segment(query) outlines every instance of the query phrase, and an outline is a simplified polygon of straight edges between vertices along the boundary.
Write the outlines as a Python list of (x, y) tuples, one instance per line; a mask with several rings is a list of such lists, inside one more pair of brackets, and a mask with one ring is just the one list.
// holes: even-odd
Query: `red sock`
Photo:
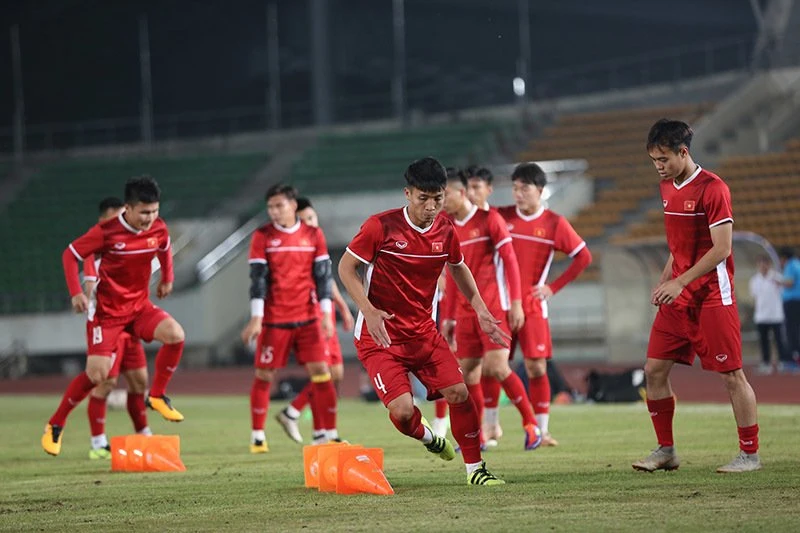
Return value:
[(159, 397), (165, 395), (166, 387), (178, 366), (184, 346), (184, 341), (172, 344), (164, 344), (158, 351), (155, 362), (155, 372), (149, 394), (153, 397)]
[(128, 392), (127, 397), (127, 409), (130, 417), (133, 423), (134, 428), (137, 433), (139, 432), (148, 426), (145, 402), (144, 393), (134, 393)]
[(475, 407), (475, 405), (472, 401), (468, 400), (458, 404), (450, 404), (451, 432), (455, 439), (459, 444), (464, 462), (468, 464), (481, 462), (480, 439), (480, 422)]
[(269, 405), (270, 395), (270, 388), (271, 382), (262, 380), (256, 377), (253, 382), (250, 399), (252, 430), (263, 430), (265, 426), (265, 422)]
[(310, 394), (312, 385), (309, 381), (297, 395), (293, 400), (290, 405), (298, 411), (302, 411), (309, 403), (310, 399)]
[(493, 377), (486, 376), (482, 376), (481, 381), (481, 386), (484, 399), (484, 408), (498, 408), (501, 387), (500, 381)]
[(500, 383), (510, 401), (518, 410), (522, 418), (522, 424), (525, 426), (532, 424), (536, 425), (536, 422), (531, 404), (528, 399), (524, 386), (519, 376), (515, 373), (511, 372), (506, 379)]
[(81, 372), (72, 380), (67, 388), (57, 409), (48, 422), (52, 425), (58, 425), (64, 427), (67, 417), (73, 408), (79, 404), (91, 391), (95, 386), (91, 381), (85, 372)]
[(107, 403), (105, 398), (98, 398), (94, 396), (90, 396), (89, 399), (87, 412), (90, 426), (91, 436), (98, 436), (105, 433), (105, 423), (107, 407)]
[(737, 427), (738, 432), (740, 449), (746, 453), (750, 454), (757, 453), (759, 447), (758, 434), (759, 428), (758, 424), (746, 427)]
[(309, 400), (317, 405), (316, 409), (317, 415), (320, 419), (321, 429), (330, 430), (336, 429), (337, 419), (337, 397), (335, 387), (330, 379), (322, 382), (312, 382), (312, 391)]
[(435, 414), (436, 418), (445, 418), (447, 415), (447, 402), (444, 398), (440, 398), (435, 401)]
[(474, 385), (467, 385), (468, 390), (471, 398), (475, 406), (476, 411), (478, 418), (479, 423), (481, 423), (483, 418), (484, 401), (483, 392), (482, 388), (480, 384)]
[(674, 446), (672, 422), (675, 408), (675, 400), (674, 395), (660, 400), (647, 400), (647, 405), (656, 434), (659, 446)]
[(551, 395), (551, 389), (548, 376), (546, 374), (538, 377), (529, 379), (529, 391), (531, 403), (533, 404), (533, 410), (535, 414), (549, 414), (550, 401)]
[(424, 436), (425, 430), (421, 422), (422, 415), (418, 408), (414, 405), (414, 413), (410, 419), (405, 421), (401, 421), (393, 417), (390, 412), (389, 418), (399, 431), (404, 434), (418, 440)]

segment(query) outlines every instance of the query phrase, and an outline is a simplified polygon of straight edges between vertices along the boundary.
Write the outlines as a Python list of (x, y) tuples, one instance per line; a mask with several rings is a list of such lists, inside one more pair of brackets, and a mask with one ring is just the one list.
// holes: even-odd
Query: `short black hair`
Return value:
[(426, 157), (415, 161), (409, 165), (404, 175), (408, 187), (412, 187), (424, 192), (433, 193), (440, 192), (446, 187), (447, 179), (447, 174), (445, 168), (439, 161), (432, 157)]
[(283, 195), (290, 200), (297, 200), (297, 190), (293, 186), (280, 183), (277, 183), (268, 189), (265, 195), (265, 201), (267, 201), (271, 198), (276, 196)]
[(447, 167), (446, 170), (447, 178), (447, 182), (460, 182), (463, 186), (467, 187), (467, 179), (466, 175), (464, 171), (457, 167)]
[(794, 257), (795, 257), (795, 252), (793, 248), (788, 246), (784, 246), (779, 249), (778, 254), (780, 258), (786, 259), (790, 259)]
[(117, 197), (105, 197), (98, 205), (98, 209), (100, 214), (104, 214), (107, 210), (112, 209), (116, 209), (121, 208), (125, 205), (123, 201)]
[(297, 207), (297, 211), (301, 211), (308, 208), (313, 208), (313, 206), (310, 200), (306, 197), (298, 197), (297, 199), (296, 197)]
[(547, 183), (547, 176), (541, 167), (537, 164), (532, 162), (518, 164), (511, 176), (512, 181), (520, 181), (523, 183), (533, 185), (542, 189)]
[(124, 199), (125, 204), (133, 206), (140, 202), (147, 204), (158, 202), (160, 201), (160, 189), (155, 179), (147, 175), (131, 178), (126, 182)]
[(475, 165), (473, 165), (467, 168), (467, 179), (478, 179), (485, 182), (489, 185), (491, 185), (493, 181), (493, 173), (488, 168)]
[(678, 153), (682, 145), (685, 145), (689, 150), (693, 136), (693, 131), (687, 123), (680, 121), (663, 118), (654, 123), (649, 132), (646, 147), (648, 151), (656, 147), (670, 148), (674, 153)]

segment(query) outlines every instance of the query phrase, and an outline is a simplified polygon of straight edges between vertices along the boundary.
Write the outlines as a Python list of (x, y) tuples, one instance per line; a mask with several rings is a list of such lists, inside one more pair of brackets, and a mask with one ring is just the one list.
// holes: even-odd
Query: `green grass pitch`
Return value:
[[(506, 433), (498, 448), (484, 454), (490, 469), (508, 482), (504, 487), (469, 487), (460, 458), (446, 464), (394, 429), (381, 405), (347, 400), (340, 404), (340, 433), (351, 442), (385, 448), (385, 472), (397, 494), (390, 497), (327, 494), (303, 488), (301, 447), (288, 440), (271, 417), (283, 404), (273, 403), (267, 429), (271, 453), (254, 457), (248, 452), (249, 429), (248, 398), (240, 397), (174, 397), (175, 405), (188, 417), (182, 424), (172, 425), (149, 413), (151, 426), (155, 433), (180, 434), (186, 473), (112, 473), (108, 462), (88, 461), (88, 426), (84, 404), (75, 410), (65, 432), (62, 454), (57, 459), (43, 453), (38, 442), (47, 418), (56, 405), (57, 397), (0, 396), (0, 419), (4, 433), (0, 441), (0, 531), (389, 531), (682, 531), (800, 531), (800, 406), (761, 406), (760, 411), (762, 471), (743, 475), (718, 475), (713, 470), (737, 454), (735, 425), (728, 405), (679, 404), (675, 422), (676, 441), (683, 464), (678, 472), (634, 473), (629, 463), (647, 454), (654, 445), (653, 431), (643, 404), (558, 406), (553, 409), (551, 428), (561, 447), (525, 452), (517, 415), (512, 407), (502, 407), (501, 419)], [(125, 411), (108, 411), (109, 435), (130, 433), (130, 423)], [(431, 404), (422, 407), (424, 414), (432, 416)], [(305, 437), (311, 433), (307, 423), (302, 424)]]

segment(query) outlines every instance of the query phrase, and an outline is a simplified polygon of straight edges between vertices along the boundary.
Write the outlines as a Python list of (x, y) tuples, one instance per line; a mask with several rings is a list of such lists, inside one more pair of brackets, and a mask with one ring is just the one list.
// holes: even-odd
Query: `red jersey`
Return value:
[[(476, 284), (488, 308), (494, 312), (498, 310), (507, 311), (510, 307), (510, 296), (504, 273), (504, 269), (498, 251), (504, 245), (511, 244), (512, 240), (504, 220), (496, 210), (483, 210), (475, 206), (462, 221), (451, 219), (464, 255), (464, 261), (474, 276)], [(455, 319), (473, 315), (475, 310), (459, 290), (454, 290), (455, 306)], [(449, 287), (454, 288), (456, 284), (452, 283)]]
[(534, 286), (545, 286), (555, 251), (561, 251), (574, 258), (586, 245), (566, 218), (542, 207), (533, 215), (523, 215), (515, 205), (498, 208), (499, 214), (504, 218), (513, 241), (514, 249), (518, 259), (522, 289), (523, 309), (527, 315), (548, 317), (547, 302), (540, 300), (534, 296)]
[[(96, 316), (100, 319), (129, 319), (138, 313), (149, 301), (149, 284), (152, 271), (152, 260), (157, 254), (163, 270), (162, 279), (169, 282), (173, 279), (170, 244), (167, 224), (158, 217), (147, 231), (135, 229), (124, 220), (124, 211), (119, 216), (97, 224), (69, 245), (69, 249), (78, 260), (91, 263), (97, 255), (101, 260), (97, 271), (98, 281), (96, 288)], [(66, 272), (68, 285), (73, 296), (81, 291), (79, 280), (72, 278), (72, 273)]]
[[(365, 277), (365, 286), (368, 299), (375, 307), (396, 316), (384, 323), (392, 344), (401, 344), (436, 332), (434, 311), (437, 295), (437, 281), (446, 263), (459, 264), (463, 261), (459, 240), (451, 222), (444, 214), (439, 214), (429, 227), (421, 228), (413, 224), (408, 215), (407, 208), (398, 208), (375, 215), (367, 219), (346, 250), (368, 266)], [(365, 327), (363, 314), (359, 312), (355, 326), (354, 337), (359, 340), (369, 335)]]
[(285, 228), (273, 223), (269, 223), (257, 229), (252, 236), (248, 263), (263, 263), (267, 265), (269, 273), (267, 294), (265, 300), (263, 324), (284, 324), (308, 321), (317, 318), (319, 312), (313, 268), (315, 262), (329, 259), (326, 241), (321, 229), (312, 227), (298, 220), (292, 227)]
[[(702, 169), (698, 166), (696, 171), (679, 186), (670, 179), (660, 181), (660, 188), (662, 199), (667, 243), (673, 258), (673, 279), (685, 272), (700, 260), (713, 246), (710, 228), (725, 223), (733, 223), (731, 200), (729, 188), (717, 175)], [(712, 307), (731, 305), (735, 302), (734, 293), (734, 262), (732, 253), (725, 260), (719, 263), (715, 269), (707, 273), (688, 285), (675, 301), (674, 305), (685, 306)]]

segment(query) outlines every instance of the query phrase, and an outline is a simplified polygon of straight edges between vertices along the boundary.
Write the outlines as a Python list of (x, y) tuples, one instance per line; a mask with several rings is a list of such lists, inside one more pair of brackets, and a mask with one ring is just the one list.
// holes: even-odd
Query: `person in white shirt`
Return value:
[(766, 374), (772, 373), (773, 369), (769, 336), (771, 332), (778, 350), (779, 360), (778, 364), (779, 370), (783, 367), (787, 354), (784, 338), (784, 314), (782, 294), (783, 278), (772, 266), (772, 262), (768, 256), (760, 256), (757, 260), (757, 273), (750, 279), (749, 289), (754, 301), (754, 315), (753, 319), (757, 327), (758, 331), (762, 356), (762, 362), (759, 368), (759, 373)]

